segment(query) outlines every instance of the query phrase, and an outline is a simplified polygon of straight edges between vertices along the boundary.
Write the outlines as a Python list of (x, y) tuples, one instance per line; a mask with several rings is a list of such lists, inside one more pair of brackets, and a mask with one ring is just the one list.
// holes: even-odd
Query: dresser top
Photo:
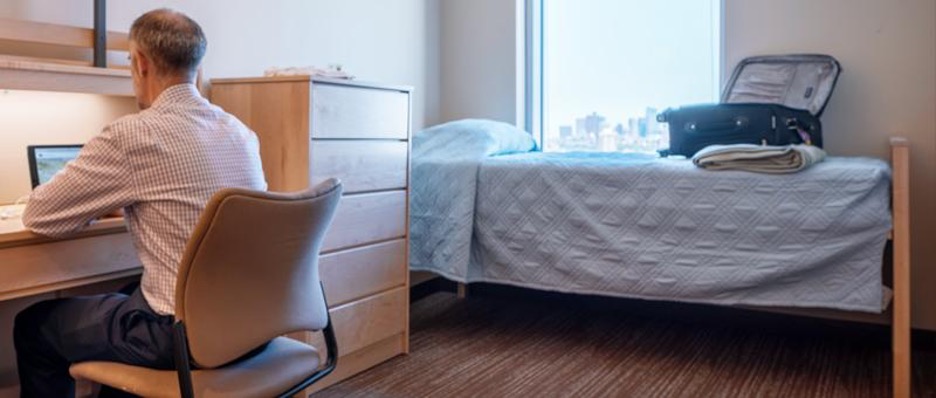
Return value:
[(221, 78), (211, 79), (211, 85), (254, 83), (271, 83), (294, 82), (310, 82), (331, 84), (360, 87), (369, 88), (373, 88), (409, 92), (413, 91), (413, 87), (402, 85), (395, 85), (355, 80), (315, 77), (307, 75), (296, 75), (292, 76), (259, 77), (237, 78)]

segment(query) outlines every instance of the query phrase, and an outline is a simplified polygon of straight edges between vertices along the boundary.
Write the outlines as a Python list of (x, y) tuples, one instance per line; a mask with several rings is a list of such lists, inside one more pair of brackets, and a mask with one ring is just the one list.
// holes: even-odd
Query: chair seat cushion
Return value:
[[(271, 341), (263, 351), (249, 358), (215, 369), (201, 369), (191, 371), (195, 395), (201, 397), (271, 397), (281, 394), (313, 373), (319, 367), (319, 355), (315, 348), (292, 339), (280, 337)], [(90, 361), (75, 364), (70, 367), (70, 374), (77, 379), (85, 379), (116, 388), (145, 397), (178, 397), (180, 393), (177, 372), (173, 370), (159, 370), (113, 362)]]

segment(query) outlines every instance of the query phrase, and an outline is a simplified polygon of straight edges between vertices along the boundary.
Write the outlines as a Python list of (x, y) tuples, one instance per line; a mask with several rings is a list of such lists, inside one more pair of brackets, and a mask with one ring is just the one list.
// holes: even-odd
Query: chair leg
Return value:
[(176, 322), (173, 327), (174, 333), (175, 363), (178, 375), (180, 393), (183, 398), (194, 398), (194, 391), (191, 376), (190, 359), (187, 344), (187, 337), (184, 324), (181, 322)]
[[(325, 366), (317, 371), (301, 382), (279, 396), (280, 398), (291, 397), (329, 374), (336, 368), (338, 355), (338, 351), (337, 340), (331, 320), (330, 313), (326, 311), (327, 319), (327, 323), (325, 327), (322, 331), (325, 340), (327, 353), (327, 358)], [(328, 308), (327, 299), (324, 307)], [(322, 286), (323, 297), (324, 295), (324, 286)]]

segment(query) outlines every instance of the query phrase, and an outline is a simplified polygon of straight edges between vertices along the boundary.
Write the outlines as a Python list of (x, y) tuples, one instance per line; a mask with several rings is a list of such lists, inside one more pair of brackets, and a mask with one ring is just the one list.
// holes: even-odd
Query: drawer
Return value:
[(409, 124), (409, 94), (405, 92), (383, 89), (355, 87), (323, 83), (314, 83), (312, 87), (311, 120), (311, 138), (365, 138), (404, 139), (408, 138)]
[[(391, 337), (405, 332), (407, 323), (408, 288), (403, 287), (338, 306), (332, 306), (330, 310), (331, 319), (335, 331), (340, 356), (346, 355)], [(315, 346), (324, 354), (325, 346), (321, 332), (304, 332), (289, 333), (288, 336)]]
[[(319, 391), (350, 377), (406, 352), (406, 342), (407, 338), (405, 334), (399, 334), (364, 348), (351, 353), (341, 352), (335, 370), (330, 374), (304, 391), (309, 394)], [(324, 344), (317, 345), (321, 358), (325, 358)]]
[(128, 233), (116, 233), (76, 239), (54, 241), (45, 243), (5, 248), (0, 251), (0, 298), (7, 299), (94, 282), (122, 275), (136, 274), (141, 266), (130, 237)]
[(341, 198), (333, 221), (326, 235), (323, 245), (322, 251), (327, 252), (347, 247), (361, 245), (373, 242), (405, 237), (406, 231), (406, 190), (350, 195)]
[(313, 140), (310, 149), (310, 184), (314, 185), (331, 177), (340, 178), (343, 183), (345, 193), (405, 188), (407, 184), (408, 156), (408, 143), (400, 141), (347, 141)]
[(332, 315), (332, 320), (335, 326), (339, 349), (346, 353), (352, 352), (402, 332), (406, 330), (407, 320), (408, 289), (401, 287), (401, 288), (336, 307)]
[(319, 259), (320, 274), (325, 286), (326, 295), (330, 305), (335, 306), (399, 286), (405, 285), (408, 270), (406, 262), (406, 241), (402, 239), (323, 255)]

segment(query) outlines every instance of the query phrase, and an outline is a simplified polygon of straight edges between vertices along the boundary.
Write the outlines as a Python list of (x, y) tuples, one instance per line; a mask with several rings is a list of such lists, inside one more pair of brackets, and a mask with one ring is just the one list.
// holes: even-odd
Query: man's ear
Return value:
[(152, 65), (150, 61), (147, 56), (140, 51), (136, 51), (133, 58), (135, 62), (133, 63), (136, 64), (132, 66), (140, 77), (146, 77), (150, 73), (152, 69)]

